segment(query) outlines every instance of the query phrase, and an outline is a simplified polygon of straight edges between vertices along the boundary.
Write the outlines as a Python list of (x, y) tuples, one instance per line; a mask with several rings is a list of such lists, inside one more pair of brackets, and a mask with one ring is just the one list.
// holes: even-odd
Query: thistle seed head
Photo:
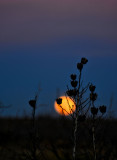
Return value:
[(82, 65), (83, 64), (85, 64), (89, 61), (87, 59), (83, 57), (81, 60)]
[(102, 114), (106, 113), (106, 106), (103, 105), (99, 107), (99, 109)]
[(29, 103), (30, 106), (34, 108), (36, 107), (36, 100), (30, 100)]
[(71, 76), (70, 76), (73, 81), (76, 80), (76, 74), (71, 74)]
[(71, 81), (71, 86), (75, 88), (76, 86), (77, 88), (78, 81)]
[(98, 108), (94, 107), (91, 107), (91, 112), (93, 115), (97, 115), (98, 111)]
[(62, 98), (57, 98), (56, 101), (58, 105), (62, 104)]

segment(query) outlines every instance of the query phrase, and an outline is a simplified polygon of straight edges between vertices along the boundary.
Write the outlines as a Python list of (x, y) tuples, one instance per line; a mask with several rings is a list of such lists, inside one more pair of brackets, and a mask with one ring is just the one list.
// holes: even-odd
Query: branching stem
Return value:
[(78, 89), (77, 93), (78, 91), (77, 96), (76, 110), (76, 115), (74, 127), (74, 138), (73, 151), (73, 160), (76, 160), (76, 153), (77, 139), (77, 134), (78, 122), (78, 118), (79, 112), (78, 114), (79, 108), (79, 100), (80, 96), (79, 98), (79, 92), (81, 84), (80, 85), (81, 81), (81, 72), (80, 70), (79, 81)]

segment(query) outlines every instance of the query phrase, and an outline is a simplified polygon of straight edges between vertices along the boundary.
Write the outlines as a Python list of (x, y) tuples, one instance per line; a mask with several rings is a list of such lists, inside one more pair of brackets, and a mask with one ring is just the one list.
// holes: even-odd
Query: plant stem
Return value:
[(80, 70), (79, 81), (78, 89), (77, 93), (77, 97), (76, 110), (76, 114), (74, 128), (74, 137), (73, 150), (73, 160), (76, 160), (76, 151), (77, 139), (77, 135), (78, 123), (79, 109), (79, 103), (80, 99), (79, 92), (81, 84), (81, 72)]
[(74, 139), (73, 152), (73, 160), (77, 159), (76, 158), (76, 141), (77, 131), (78, 123), (77, 125), (78, 120), (78, 116), (76, 115), (75, 121), (74, 134)]
[(95, 125), (94, 124), (95, 120), (93, 115), (93, 123), (92, 130), (92, 134), (93, 138), (92, 136), (93, 140), (93, 148), (94, 156), (94, 160), (98, 159), (96, 157), (96, 151), (95, 138)]
[(35, 160), (36, 160), (36, 134), (35, 121), (35, 107), (33, 108), (32, 119), (32, 124), (33, 122), (32, 126), (33, 128), (31, 129), (33, 129), (32, 142), (33, 147), (32, 150), (32, 159)]
[(36, 160), (36, 148), (37, 150), (36, 145), (36, 126), (35, 122), (36, 124), (35, 120), (35, 116), (36, 106), (37, 100), (37, 96), (35, 96), (35, 103), (36, 101), (34, 108), (33, 106), (32, 115), (32, 160)]

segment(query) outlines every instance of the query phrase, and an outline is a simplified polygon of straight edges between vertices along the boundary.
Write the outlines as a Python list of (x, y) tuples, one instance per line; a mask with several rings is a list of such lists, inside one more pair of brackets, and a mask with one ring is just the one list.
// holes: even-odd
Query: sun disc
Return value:
[(73, 113), (75, 111), (76, 107), (76, 106), (73, 100), (67, 96), (63, 96), (59, 98), (62, 98), (62, 104), (60, 105), (59, 106), (55, 100), (54, 107), (55, 109), (58, 114), (68, 116), (68, 115)]

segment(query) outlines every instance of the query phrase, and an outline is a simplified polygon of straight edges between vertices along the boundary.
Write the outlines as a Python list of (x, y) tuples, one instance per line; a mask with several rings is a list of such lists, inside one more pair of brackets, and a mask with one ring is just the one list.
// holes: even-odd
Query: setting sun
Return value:
[(55, 100), (54, 107), (58, 114), (59, 113), (61, 115), (63, 115), (68, 116), (68, 115), (73, 113), (75, 111), (76, 107), (74, 101), (67, 96), (63, 96), (59, 98), (62, 98), (62, 103), (60, 105), (58, 104), (57, 103)]

